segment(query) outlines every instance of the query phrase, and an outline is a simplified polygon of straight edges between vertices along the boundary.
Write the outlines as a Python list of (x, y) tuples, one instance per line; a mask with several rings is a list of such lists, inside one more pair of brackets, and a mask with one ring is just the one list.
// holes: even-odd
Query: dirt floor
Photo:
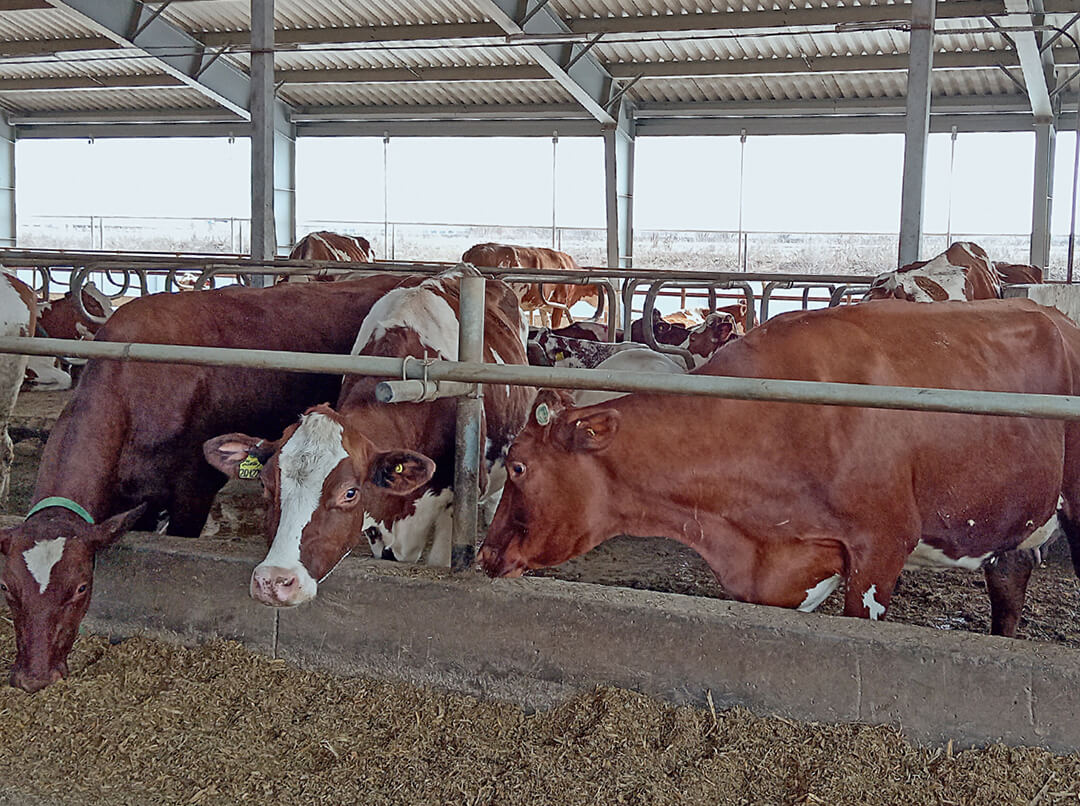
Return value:
[[(720, 712), (668, 706), (632, 692), (604, 688), (579, 695), (555, 710), (527, 714), (516, 707), (363, 679), (343, 679), (305, 671), (248, 652), (236, 644), (221, 641), (193, 649), (137, 638), (112, 645), (102, 637), (81, 637), (72, 655), (72, 677), (33, 696), (9, 687), (0, 688), (0, 803), (64, 805), (285, 803), (290, 804), (567, 804), (710, 804), (828, 804), (861, 806), (917, 804), (1066, 804), (1080, 801), (1080, 755), (1056, 756), (1044, 751), (996, 746), (974, 751), (912, 747), (893, 728), (815, 725), (754, 716), (741, 709)], [(10, 624), (0, 619), (0, 665), (10, 664), (13, 641)]]
[[(567, 580), (722, 598), (728, 598), (702, 559), (691, 550), (672, 540), (651, 538), (618, 538), (575, 560), (540, 574)], [(989, 633), (989, 604), (982, 572), (922, 570), (903, 572), (888, 615), (889, 620), (941, 629)], [(1052, 642), (1080, 648), (1080, 584), (1073, 572), (1064, 539), (1051, 546), (1045, 562), (1034, 572), (1018, 634), (1023, 639)], [(3, 513), (20, 514), (27, 510), (43, 443), (40, 437), (61, 410), (71, 392), (23, 394), (16, 408), (16, 457), (12, 475), (11, 498)], [(232, 481), (218, 496), (203, 538), (262, 541), (263, 503), (257, 482)], [(821, 614), (838, 614), (842, 609), (842, 591), (836, 592), (817, 610)]]

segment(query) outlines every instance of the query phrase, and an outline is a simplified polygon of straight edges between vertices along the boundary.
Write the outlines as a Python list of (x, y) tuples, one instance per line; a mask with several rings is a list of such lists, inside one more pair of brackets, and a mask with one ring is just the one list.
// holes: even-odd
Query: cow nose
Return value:
[(250, 595), (259, 602), (273, 606), (289, 606), (297, 603), (300, 592), (299, 578), (296, 572), (285, 568), (269, 566), (258, 566), (253, 573), (250, 586)]
[(10, 684), (29, 693), (35, 693), (62, 679), (64, 675), (61, 669), (53, 668), (43, 675), (32, 674), (21, 668), (16, 668), (11, 671)]

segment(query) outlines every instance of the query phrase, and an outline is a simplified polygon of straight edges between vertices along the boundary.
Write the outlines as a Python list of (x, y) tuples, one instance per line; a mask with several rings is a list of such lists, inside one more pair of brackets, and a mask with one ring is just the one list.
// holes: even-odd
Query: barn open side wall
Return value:
[(899, 724), (912, 741), (935, 744), (951, 740), (960, 747), (1000, 740), (1013, 745), (1036, 745), (1067, 752), (1080, 751), (1080, 651), (1016, 640), (817, 615), (711, 599), (533, 578), (489, 581), (478, 573), (458, 574), (367, 559), (347, 558), (320, 587), (318, 600), (295, 609), (276, 610), (257, 604), (246, 595), (251, 570), (261, 557), (254, 545), (132, 534), (98, 558), (93, 601), (85, 627), (117, 638), (140, 634), (191, 644), (219, 637), (236, 640), (259, 653), (342, 674), (388, 678), (541, 708), (601, 684), (630, 688), (675, 703), (706, 705), (710, 695), (716, 707), (744, 706), (760, 713), (813, 721)]

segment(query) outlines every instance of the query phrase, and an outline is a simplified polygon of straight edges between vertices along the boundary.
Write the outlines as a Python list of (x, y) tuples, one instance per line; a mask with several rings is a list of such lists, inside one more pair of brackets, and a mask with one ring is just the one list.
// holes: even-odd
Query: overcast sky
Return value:
[[(246, 139), (162, 139), (158, 140), (27, 140), (16, 144), (18, 214), (22, 215), (244, 217), (249, 215), (249, 147)], [(746, 144), (742, 205), (744, 229), (755, 231), (815, 231), (894, 232), (898, 230), (902, 139), (900, 135), (838, 135), (817, 137), (751, 137)], [(551, 225), (553, 146), (550, 138), (399, 138), (389, 143), (389, 219), (416, 222)], [(736, 137), (639, 139), (636, 152), (635, 228), (737, 229), (738, 225), (740, 145)], [(959, 134), (952, 177), (952, 231), (968, 233), (1027, 233), (1030, 229), (1034, 134)], [(382, 221), (384, 214), (384, 153), (381, 138), (304, 138), (298, 142), (297, 219)], [(555, 150), (557, 223), (562, 226), (603, 227), (603, 145), (598, 138), (561, 138)], [(945, 232), (950, 187), (949, 135), (932, 135), (929, 150), (925, 230)], [(1067, 232), (1071, 194), (1073, 134), (1059, 133), (1054, 232)]]

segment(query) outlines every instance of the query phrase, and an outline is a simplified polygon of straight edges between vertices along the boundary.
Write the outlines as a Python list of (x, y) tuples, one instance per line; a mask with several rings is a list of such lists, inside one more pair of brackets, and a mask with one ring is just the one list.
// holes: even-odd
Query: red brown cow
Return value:
[[(978, 568), (1002, 552), (1037, 546), (1051, 534), (1059, 494), (1064, 498), (1063, 521), (1076, 559), (1080, 554), (1080, 424), (1049, 420), (637, 394), (585, 408), (570, 408), (568, 397), (545, 390), (539, 394), (530, 421), (507, 455), (508, 481), (479, 559), (492, 576), (516, 576), (526, 570), (559, 564), (618, 534), (663, 535), (690, 545), (707, 561), (726, 590), (740, 600), (812, 611), (842, 580), (845, 584), (845, 615), (876, 619), (885, 615), (896, 580), (905, 564)], [(781, 314), (716, 353), (696, 374), (1075, 395), (1080, 374), (1080, 330), (1057, 311), (1023, 300), (918, 306), (892, 302)], [(995, 631), (1013, 634), (1023, 586), (1008, 601), (995, 601)]]
[(995, 261), (993, 265), (1002, 284), (1042, 284), (1044, 280), (1042, 270), (1038, 267), (1027, 264), (1013, 264)]
[[(271, 502), (268, 555), (252, 574), (250, 592), (260, 603), (276, 606), (295, 606), (316, 597), (319, 582), (367, 536), (374, 554), (389, 559), (450, 565), (456, 401), (446, 398), (424, 403), (382, 404), (374, 398), (378, 379), (355, 376), (346, 381), (335, 409), (323, 405), (310, 410), (276, 442), (234, 433), (211, 439), (205, 445), (206, 460), (227, 474), (237, 476), (250, 455), (265, 463), (260, 475)], [(373, 306), (358, 333), (354, 354), (457, 360), (459, 273), (449, 271), (411, 287), (396, 288)], [(484, 384), (485, 468), (480, 480), (490, 472), (489, 499), (501, 488), (503, 473), (493, 472), (525, 419), (534, 391), (523, 387)], [(525, 364), (521, 314), (515, 296), (505, 283), (488, 281), (484, 349), (487, 363)]]
[(918, 302), (938, 302), (950, 300), (971, 300), (1000, 298), (1002, 280), (987, 254), (979, 245), (969, 242), (958, 242), (951, 245), (945, 252), (929, 261), (919, 261), (908, 264), (897, 270), (883, 273), (874, 279), (864, 299), (875, 300), (892, 298)]
[[(87, 318), (76, 308), (71, 292), (67, 291), (62, 297), (51, 300), (41, 300), (37, 302), (39, 317), (35, 335), (43, 337), (75, 340), (92, 338), (101, 325), (97, 322)], [(70, 388), (72, 384), (72, 374), (64, 368), (81, 367), (86, 361), (73, 359), (62, 360), (51, 356), (31, 356), (28, 361), (24, 380), (28, 389), (58, 391)], [(107, 318), (113, 311), (112, 301), (91, 282), (83, 285), (81, 295), (84, 308), (92, 317)]]
[[(198, 536), (223, 477), (203, 460), (202, 442), (231, 428), (278, 433), (306, 407), (336, 397), (342, 376), (281, 372), (256, 369), (90, 360), (72, 398), (49, 436), (38, 473), (31, 509), (24, 524), (0, 532), (0, 546), (7, 559), (2, 580), (15, 625), (17, 652), (11, 683), (32, 692), (66, 675), (66, 658), (91, 596), (94, 553), (134, 526), (153, 530), (164, 517), (168, 535)], [(137, 299), (119, 308), (97, 335), (99, 341), (164, 343), (337, 353), (347, 353), (370, 306), (398, 283), (398, 277), (376, 276), (359, 282), (287, 284), (265, 289), (233, 287), (188, 294), (158, 294)]]
[[(374, 253), (368, 240), (359, 236), (349, 236), (327, 231), (318, 231), (307, 234), (296, 243), (289, 256), (289, 260), (335, 261), (339, 262), (370, 263), (374, 261)], [(358, 279), (363, 275), (355, 272), (335, 272), (325, 269), (313, 274), (304, 274), (284, 275), (279, 282), (303, 282), (311, 280), (336, 281)]]
[[(569, 309), (579, 301), (598, 302), (599, 291), (595, 286), (549, 283), (510, 283), (524, 311), (539, 310), (544, 327), (560, 328), (564, 312), (572, 324), (573, 318)], [(461, 261), (477, 267), (581, 270), (576, 261), (566, 253), (546, 248), (486, 243), (473, 246), (462, 255)]]

